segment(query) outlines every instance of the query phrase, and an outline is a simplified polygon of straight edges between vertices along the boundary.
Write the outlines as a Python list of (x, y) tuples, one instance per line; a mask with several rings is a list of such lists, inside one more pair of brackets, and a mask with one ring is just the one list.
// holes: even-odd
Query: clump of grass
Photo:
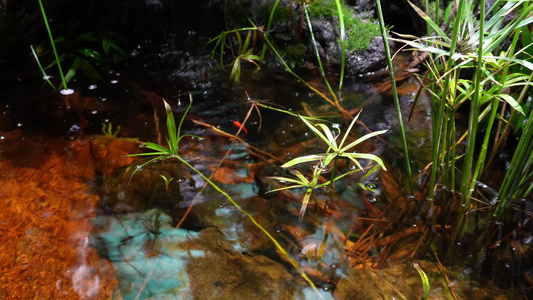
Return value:
[[(426, 76), (420, 78), (422, 85), (431, 95), (433, 131), (433, 155), (428, 198), (431, 207), (440, 185), (455, 193), (453, 203), (447, 206), (457, 217), (451, 244), (464, 233), (476, 229), (481, 231), (482, 224), (469, 213), (486, 210), (476, 199), (482, 194), (475, 194), (475, 187), (488, 169), (487, 157), (491, 151), (493, 157), (501, 151), (499, 141), (491, 147), (493, 140), (504, 140), (508, 131), (501, 131), (503, 123), (514, 124), (514, 118), (525, 114), (522, 103), (532, 77), (533, 67), (526, 52), (531, 45), (523, 45), (519, 42), (522, 35), (527, 38), (528, 28), (532, 22), (533, 5), (527, 1), (497, 1), (485, 11), (485, 1), (481, 0), (478, 7), (469, 1), (460, 1), (456, 7), (451, 3), (443, 17), (451, 22), (450, 32), (438, 25), (439, 20), (434, 21), (425, 13), (409, 1), (415, 11), (428, 23), (428, 33), (436, 32), (425, 39), (406, 36), (398, 40), (428, 55), (425, 64), (428, 70)], [(533, 174), (530, 167), (533, 163), (531, 156), (533, 123), (528, 122), (519, 137), (520, 141), (502, 184), (497, 203), (487, 203), (489, 208), (493, 208), (493, 214), (500, 219), (511, 204), (531, 191), (530, 180)], [(457, 110), (468, 102), (468, 130), (461, 132), (456, 123)], [(464, 154), (460, 155), (456, 147), (465, 141)], [(456, 175), (457, 166), (462, 165), (462, 172)], [(469, 77), (463, 75), (473, 70), (473, 75)]]
[[(348, 51), (357, 51), (366, 49), (372, 40), (376, 37), (380, 35), (380, 28), (376, 21), (371, 19), (367, 20), (363, 20), (360, 16), (354, 15), (352, 9), (345, 5), (341, 5), (341, 9), (346, 33), (346, 46)], [(330, 0), (325, 0), (323, 1), (316, 1), (310, 4), (308, 9), (310, 17), (329, 18), (334, 18), (338, 20), (339, 13), (336, 1)]]

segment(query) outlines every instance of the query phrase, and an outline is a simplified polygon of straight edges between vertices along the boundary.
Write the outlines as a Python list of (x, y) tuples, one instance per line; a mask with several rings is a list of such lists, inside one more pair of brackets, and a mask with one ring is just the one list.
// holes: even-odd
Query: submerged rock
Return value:
[(180, 299), (192, 299), (189, 290), (189, 279), (185, 267), (191, 256), (204, 254), (200, 251), (186, 251), (177, 246), (181, 243), (198, 236), (196, 233), (181, 229), (174, 229), (170, 224), (171, 218), (156, 208), (142, 213), (135, 213), (116, 216), (99, 216), (93, 219), (93, 229), (91, 235), (91, 245), (96, 248), (101, 256), (110, 260), (114, 265), (122, 299), (138, 299), (135, 297), (158, 299), (169, 299), (167, 297), (176, 297)]
[(190, 286), (191, 292), (195, 299), (290, 299), (301, 298), (300, 290), (303, 284), (302, 280), (294, 278), (283, 265), (263, 255), (248, 256), (232, 250), (233, 246), (225, 241), (225, 237), (214, 228), (208, 228), (200, 233), (199, 238), (188, 242), (184, 247), (194, 249), (201, 249), (205, 250), (205, 256), (192, 258), (187, 267), (187, 272), (191, 280)]
[[(429, 293), (428, 299), (507, 299), (494, 286), (488, 287), (476, 286), (476, 284), (467, 280), (450, 280), (448, 284), (441, 270), (437, 264), (429, 261), (417, 261), (398, 264), (388, 269), (379, 270), (375, 269), (353, 269), (348, 272), (346, 277), (341, 278), (336, 287), (335, 296), (339, 299), (367, 299), (371, 300), (382, 299), (421, 299), (423, 292), (422, 281), (420, 275), (413, 265), (416, 262), (430, 280)], [(457, 274), (453, 274), (449, 269), (445, 269), (448, 274), (448, 278), (457, 278)]]

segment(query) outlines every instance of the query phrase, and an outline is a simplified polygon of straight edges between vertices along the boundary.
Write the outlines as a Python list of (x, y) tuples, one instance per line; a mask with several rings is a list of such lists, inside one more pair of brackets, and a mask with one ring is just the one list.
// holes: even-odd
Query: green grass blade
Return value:
[(365, 153), (351, 153), (347, 155), (345, 155), (353, 161), (353, 159), (363, 159), (372, 160), (378, 163), (383, 169), (383, 170), (387, 170), (382, 160), (377, 156), (373, 154)]
[(41, 0), (38, 0), (41, 12), (42, 12), (43, 18), (49, 37), (52, 47), (61, 78), (63, 87), (67, 90), (67, 83), (63, 74), (57, 50), (56, 49), (54, 41), (50, 27), (48, 21), (44, 8), (44, 7)]
[(326, 136), (327, 138), (328, 139), (323, 141), (331, 148), (335, 150), (339, 149), (338, 148), (335, 135), (333, 133), (328, 126), (327, 126), (323, 124), (316, 124), (317, 127), (320, 127)]
[(143, 144), (143, 147), (153, 150), (168, 154), (172, 154), (172, 151), (158, 144), (152, 143), (153, 142), (148, 142)]
[[(477, 50), (478, 60), (477, 59), (476, 71), (474, 75), (473, 96), (470, 106), (469, 120), (468, 125), (468, 134), (466, 142), (465, 157), (461, 182), (461, 189), (463, 196), (463, 209), (469, 203), (472, 192), (471, 185), (474, 182), (478, 179), (473, 177), (472, 168), (474, 164), (475, 146), (477, 133), (479, 112), (480, 112), (480, 98), (482, 87), (480, 83), (481, 82), (482, 68), (484, 49), (480, 46)], [(479, 44), (483, 46), (485, 15), (485, 1), (481, 0), (480, 5), (480, 21)], [(461, 229), (461, 222), (464, 215), (464, 210), (460, 214), (459, 227), (456, 232), (457, 234)]]
[(389, 130), (381, 130), (379, 131), (375, 131), (367, 134), (361, 137), (355, 141), (349, 144), (341, 149), (340, 152), (345, 152), (349, 149), (372, 137), (386, 133)]
[(342, 147), (353, 127), (353, 126), (356, 122), (360, 115), (362, 111), (362, 108), (359, 112), (353, 119), (346, 131), (344, 136), (340, 143), (340, 147)]
[(294, 166), (298, 164), (315, 161), (320, 161), (327, 158), (327, 154), (321, 154), (315, 155), (317, 154), (313, 155), (309, 155), (295, 158), (286, 163), (281, 166), (283, 168), (288, 168)]
[(413, 265), (419, 274), (420, 277), (422, 282), (423, 288), (423, 294), (421, 298), (421, 300), (425, 300), (428, 299), (429, 295), (429, 289), (430, 285), (429, 284), (429, 280), (427, 276), (423, 270), (421, 269), (417, 263), (413, 263)]
[(340, 29), (341, 49), (342, 53), (341, 62), (341, 69), (339, 81), (339, 92), (342, 88), (344, 75), (345, 65), (345, 61), (346, 41), (346, 37), (344, 21), (344, 15), (342, 6), (340, 0), (335, 0), (337, 8), (339, 21), (340, 25)]
[(305, 194), (303, 200), (302, 198), (302, 203), (300, 211), (299, 216), (298, 224), (301, 225), (301, 223), (305, 214), (309, 201), (313, 193), (313, 188), (308, 188)]
[[(266, 29), (266, 31), (264, 34), (265, 39), (267, 39), (270, 31), (271, 26), (277, 7), (281, 0), (276, 0), (276, 2), (274, 4), (270, 13)], [(266, 51), (267, 43), (263, 44), (260, 60), (260, 64), (263, 64)]]
[(325, 142), (327, 143), (328, 142), (328, 138), (323, 134), (312, 124), (311, 123), (301, 116), (300, 117), (300, 118), (308, 127), (309, 128), (321, 139)]
[(43, 75), (43, 79), (45, 79), (48, 84), (55, 90), (57, 90), (57, 89), (52, 83), (49, 79), (50, 78), (46, 73), (42, 66), (38, 57), (33, 47), (33, 45), (30, 45), (31, 50), (37, 64)]
[[(385, 25), (381, 8), (380, 0), (376, 0), (376, 8), (377, 8), (380, 25), (381, 32), (383, 40), (389, 71), (393, 96), (396, 108), (397, 116), (403, 143), (403, 151), (405, 158), (406, 165), (408, 178), (408, 182), (411, 194), (414, 195), (414, 190), (413, 179), (409, 154), (401, 110), (400, 104), (397, 91), (395, 77), (394, 73), (394, 69), (387, 39), (387, 35)], [(437, 31), (440, 35), (445, 36), (445, 34), (441, 31)], [(434, 26), (438, 28), (433, 22), (431, 22)], [(383, 164), (383, 168), (386, 169), (384, 166)], [(411, 5), (413, 4), (409, 2)], [(381, 159), (377, 162), (381, 161)]]
[(312, 41), (313, 46), (315, 50), (315, 56), (316, 56), (319, 67), (320, 72), (322, 77), (324, 81), (335, 101), (336, 103), (337, 101), (337, 97), (330, 84), (326, 77), (326, 76), (321, 60), (319, 52), (315, 38), (310, 18), (308, 13), (307, 4), (304, 4), (303, 6), (308, 26), (308, 28)]
[(177, 140), (177, 136), (175, 122), (172, 109), (168, 103), (163, 99), (164, 104), (167, 117), (167, 129), (169, 137), (168, 139), (168, 143), (170, 152), (175, 153), (177, 153), (177, 147), (178, 149)]
[(525, 115), (525, 113), (524, 111), (518, 102), (511, 96), (507, 94), (498, 94), (500, 95), (495, 95), (495, 97), (506, 102), (510, 105), (517, 111), (523, 115)]
[[(270, 190), (265, 193), (271, 193), (286, 190), (291, 189), (295, 189), (307, 187), (309, 186), (305, 185), (292, 185), (294, 186), (289, 186), (278, 188), (271, 190)], [(287, 181), (285, 177), (283, 180)]]

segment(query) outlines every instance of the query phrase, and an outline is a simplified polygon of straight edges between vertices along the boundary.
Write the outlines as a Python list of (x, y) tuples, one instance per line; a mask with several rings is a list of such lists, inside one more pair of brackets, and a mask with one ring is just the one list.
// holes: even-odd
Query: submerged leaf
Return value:
[(309, 188), (306, 192), (302, 201), (302, 205), (300, 211), (298, 224), (301, 224), (301, 220), (302, 221), (305, 214), (306, 209), (308, 205), (310, 199), (313, 193), (313, 188)]

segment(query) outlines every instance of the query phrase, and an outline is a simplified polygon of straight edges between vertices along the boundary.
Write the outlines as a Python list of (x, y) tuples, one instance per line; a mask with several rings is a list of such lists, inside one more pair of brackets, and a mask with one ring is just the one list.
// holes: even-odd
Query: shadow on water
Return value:
[[(287, 183), (269, 177), (291, 175), (279, 166), (299, 156), (326, 152), (327, 148), (299, 118), (266, 108), (250, 109), (255, 101), (296, 113), (326, 117), (324, 123), (343, 132), (349, 123), (331, 106), (275, 66), (257, 71), (244, 67), (241, 84), (230, 81), (216, 62), (206, 57), (205, 39), (192, 33), (184, 38), (187, 47), (176, 47), (170, 40), (158, 47), (148, 42), (139, 44), (127, 65), (109, 73), (105, 80), (95, 80), (79, 74), (70, 86), (77, 92), (67, 98), (37, 88), (41, 82), (19, 81), (3, 91), (11, 97), (5, 102), (0, 120), (0, 153), (2, 168), (0, 195), (7, 200), (2, 215), (2, 267), (11, 266), (4, 278), (12, 283), (10, 290), (22, 289), (26, 286), (52, 286), (51, 297), (146, 299), (315, 299), (319, 297), (292, 266), (288, 258), (246, 217), (210, 186), (201, 192), (206, 180), (175, 160), (165, 160), (143, 168), (132, 177), (129, 166), (140, 162), (127, 155), (141, 151), (140, 143), (149, 141), (164, 145), (167, 136), (164, 97), (180, 120), (192, 94), (195, 101), (184, 123), (184, 132), (201, 138), (184, 138), (180, 155), (217, 184), (278, 241), (318, 288), (324, 299), (414, 299), (422, 297), (423, 287), (415, 263), (431, 278), (431, 299), (510, 298), (521, 275), (513, 268), (531, 270), (530, 262), (520, 266), (521, 255), (498, 246), (472, 254), (468, 239), (460, 240), (451, 257), (444, 258), (450, 229), (446, 219), (431, 227), (424, 200), (408, 196), (396, 114), (386, 80), (363, 81), (347, 80), (341, 93), (343, 108), (352, 113), (364, 109), (350, 141), (371, 131), (387, 130), (386, 134), (357, 146), (355, 151), (375, 154), (383, 159), (388, 171), (377, 168), (352, 174), (335, 182), (332, 189), (317, 189), (301, 223), (299, 217), (304, 188), (266, 193)], [(427, 180), (427, 165), (431, 160), (431, 123), (427, 95), (422, 95), (406, 128), (419, 187)], [(520, 236), (516, 239), (498, 238), (527, 256), (531, 242), (529, 215), (514, 214), (518, 228), (492, 230)], [(403, 115), (408, 116), (419, 84), (409, 75), (398, 84)], [(325, 90), (318, 71), (312, 68), (299, 70), (305, 80)], [(356, 168), (351, 161), (340, 159), (335, 170), (340, 174)], [(302, 174), (313, 174), (313, 163), (298, 165)], [(325, 181), (333, 169), (327, 165), (322, 173)], [(235, 136), (250, 111), (238, 140)], [(398, 57), (399, 70), (407, 58)], [(360, 160), (364, 168), (371, 162)], [(54, 274), (46, 279), (44, 271)]]

